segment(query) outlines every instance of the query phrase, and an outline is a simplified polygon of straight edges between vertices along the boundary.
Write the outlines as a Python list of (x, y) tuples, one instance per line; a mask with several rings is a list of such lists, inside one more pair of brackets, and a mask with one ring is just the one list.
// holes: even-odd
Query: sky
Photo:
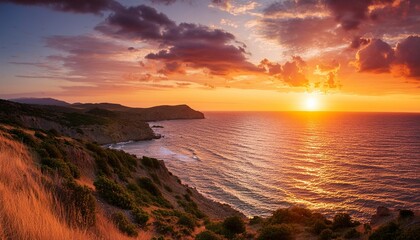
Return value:
[(71, 102), (112, 102), (134, 107), (147, 107), (157, 105), (187, 104), (196, 109), (206, 111), (347, 111), (420, 112), (420, 0), (265, 0), (261, 1), (241, 0), (0, 0), (0, 98), (39, 97), (51, 97)]

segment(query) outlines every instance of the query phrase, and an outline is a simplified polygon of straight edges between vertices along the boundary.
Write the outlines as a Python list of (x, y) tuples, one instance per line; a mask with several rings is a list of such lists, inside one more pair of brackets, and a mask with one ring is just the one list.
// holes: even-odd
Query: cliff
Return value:
[(157, 137), (146, 122), (147, 121), (171, 120), (176, 119), (195, 119), (204, 118), (203, 114), (190, 108), (186, 105), (170, 106), (161, 106), (149, 108), (131, 108), (116, 104), (74, 104), (66, 106), (23, 104), (4, 100), (0, 100), (0, 123), (15, 124), (28, 128), (32, 128), (46, 130), (51, 130), (73, 138), (96, 142), (100, 144), (104, 144), (134, 140), (149, 140)]

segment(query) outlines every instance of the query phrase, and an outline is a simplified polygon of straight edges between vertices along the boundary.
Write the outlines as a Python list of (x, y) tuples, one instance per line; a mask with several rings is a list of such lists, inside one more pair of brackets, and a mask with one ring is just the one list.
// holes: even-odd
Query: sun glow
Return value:
[(303, 108), (306, 111), (315, 111), (319, 110), (319, 103), (318, 98), (314, 95), (309, 95), (308, 97), (307, 95), (304, 101)]

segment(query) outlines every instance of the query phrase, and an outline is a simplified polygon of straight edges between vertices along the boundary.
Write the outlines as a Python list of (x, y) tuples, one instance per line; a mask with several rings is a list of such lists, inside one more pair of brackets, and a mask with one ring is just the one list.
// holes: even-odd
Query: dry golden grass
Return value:
[[(21, 240), (41, 240), (70, 239), (74, 240), (81, 239), (95, 239), (120, 240), (133, 239), (122, 234), (109, 219), (106, 218), (102, 209), (99, 209), (96, 215), (97, 219), (96, 226), (88, 230), (83, 230), (69, 227), (64, 218), (63, 209), (52, 192), (48, 190), (42, 182), (49, 178), (42, 175), (28, 149), (22, 144), (5, 136), (0, 129), (0, 240), (12, 239)], [(152, 236), (152, 232), (139, 232), (138, 239), (150, 239)], [(84, 185), (90, 185), (91, 179), (83, 179)]]
[(21, 144), (0, 135), (0, 226), (2, 238), (13, 239), (82, 239), (91, 238), (91, 235), (78, 229), (73, 229), (69, 228), (61, 214), (60, 207), (53, 194), (43, 187), (41, 180), (42, 176), (34, 165), (32, 158), (26, 148)]

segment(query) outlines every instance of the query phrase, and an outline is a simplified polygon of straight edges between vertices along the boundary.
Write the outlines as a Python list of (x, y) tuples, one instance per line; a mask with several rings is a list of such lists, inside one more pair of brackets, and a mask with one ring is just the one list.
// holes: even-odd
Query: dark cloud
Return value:
[(395, 50), (395, 55), (396, 59), (395, 64), (402, 66), (404, 70), (402, 74), (407, 77), (411, 77), (413, 78), (420, 79), (420, 36), (410, 36), (398, 44)]
[(350, 1), (346, 0), (325, 0), (326, 5), (330, 8), (334, 16), (336, 21), (338, 21), (345, 30), (356, 29), (362, 21), (366, 19), (368, 14), (368, 7), (375, 1), (371, 0), (354, 0)]
[(205, 68), (209, 70), (211, 74), (218, 75), (226, 75), (231, 72), (250, 71), (258, 71), (258, 67), (247, 61), (247, 54), (245, 50), (245, 46), (237, 41), (234, 35), (221, 29), (214, 29), (201, 25), (186, 23), (177, 24), (168, 18), (165, 14), (157, 12), (154, 8), (143, 5), (127, 8), (116, 11), (107, 18), (105, 22), (101, 23), (96, 29), (106, 34), (121, 38), (135, 40), (142, 40), (150, 43), (159, 45), (163, 49), (158, 52), (148, 54), (145, 59), (164, 61), (165, 67), (159, 71), (166, 74), (183, 72), (185, 67), (196, 68)]
[(368, 45), (357, 52), (355, 65), (363, 72), (388, 72), (391, 70), (398, 75), (410, 78), (420, 79), (420, 36), (410, 36), (397, 44), (395, 49), (385, 42), (379, 39), (372, 39)]
[(97, 14), (103, 11), (110, 10), (117, 8), (121, 6), (120, 4), (113, 0), (0, 0), (0, 2), (7, 2), (24, 5), (35, 5), (44, 6), (60, 11), (82, 13), (92, 13)]
[(169, 5), (174, 3), (178, 0), (151, 0), (149, 1), (153, 3), (160, 4)]
[(390, 65), (394, 59), (394, 52), (390, 45), (383, 41), (379, 39), (372, 39), (370, 43), (365, 47), (358, 51), (356, 55), (356, 60), (357, 58), (356, 65), (360, 72), (377, 72), (375, 73), (389, 72), (390, 68)]
[(112, 13), (106, 20), (106, 21), (96, 27), (96, 29), (106, 34), (121, 38), (139, 39), (146, 40), (162, 40), (167, 32), (177, 25), (162, 13), (158, 13), (154, 8), (143, 5), (139, 6), (119, 9)]
[(354, 37), (350, 45), (350, 48), (356, 49), (360, 49), (359, 48), (364, 46), (370, 43), (370, 39), (359, 37)]
[[(192, 68), (205, 68), (209, 70), (212, 75), (229, 75), (230, 73), (251, 72), (258, 72), (259, 70), (256, 66), (246, 60), (244, 48), (223, 44), (216, 44), (214, 45), (206, 41), (202, 42), (186, 41), (188, 42), (178, 42), (172, 47), (167, 50), (162, 50), (157, 53), (147, 54), (146, 59), (155, 60), (166, 62), (166, 65), (162, 72), (169, 73), (179, 72), (181, 65)], [(167, 66), (172, 66), (176, 64), (177, 68), (170, 68)]]
[(345, 42), (352, 42), (351, 47), (357, 49), (366, 44), (367, 37), (372, 38), (393, 38), (397, 40), (403, 35), (408, 33), (413, 34), (420, 34), (420, 21), (419, 17), (420, 7), (420, 0), (405, 0), (401, 1), (393, 0), (356, 0), (352, 1), (344, 0), (287, 0), (273, 3), (263, 10), (263, 14), (259, 21), (258, 27), (263, 36), (269, 39), (274, 39), (292, 51), (310, 49), (315, 48), (338, 47), (342, 46)]

